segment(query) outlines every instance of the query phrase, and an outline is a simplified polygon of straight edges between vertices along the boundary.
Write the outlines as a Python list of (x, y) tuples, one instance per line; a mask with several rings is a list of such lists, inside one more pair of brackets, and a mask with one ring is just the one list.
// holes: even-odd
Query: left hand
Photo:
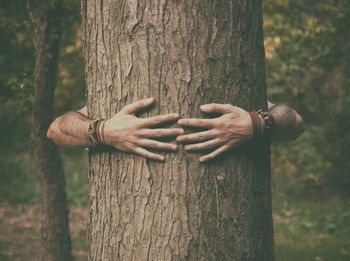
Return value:
[(219, 104), (213, 103), (200, 106), (200, 110), (206, 113), (216, 113), (223, 114), (219, 117), (211, 119), (197, 119), (187, 118), (178, 120), (178, 125), (185, 127), (195, 127), (204, 128), (208, 130), (190, 134), (179, 135), (176, 140), (179, 142), (190, 143), (194, 143), (185, 146), (185, 151), (200, 151), (212, 148), (216, 148), (214, 151), (206, 155), (200, 157), (199, 161), (202, 162), (212, 159), (234, 147), (246, 142), (253, 137), (253, 130), (252, 121), (249, 113), (241, 108), (233, 106), (229, 104)]

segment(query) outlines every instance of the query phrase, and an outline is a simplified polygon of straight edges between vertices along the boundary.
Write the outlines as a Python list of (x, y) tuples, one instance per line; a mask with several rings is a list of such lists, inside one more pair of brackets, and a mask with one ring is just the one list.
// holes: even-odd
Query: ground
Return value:
[[(21, 205), (0, 204), (0, 260), (3, 261), (35, 261), (40, 260), (39, 256), (40, 222), (38, 215), (39, 211), (40, 211), (38, 205), (29, 204)], [(70, 209), (70, 227), (72, 239), (73, 253), (77, 261), (87, 260), (86, 243), (86, 225), (87, 209), (80, 207), (74, 207)]]
[[(284, 195), (277, 195), (274, 199), (274, 218), (276, 249), (276, 261), (343, 261), (350, 260), (350, 201), (337, 198), (333, 198), (325, 200), (314, 199), (304, 200), (299, 200), (288, 197)], [(13, 261), (11, 260), (25, 261), (39, 260), (39, 241), (40, 221), (38, 217), (39, 209), (37, 205), (33, 204), (27, 204), (13, 205), (2, 203), (0, 205), (0, 261)], [(77, 261), (87, 260), (86, 245), (86, 228), (87, 208), (83, 207), (71, 207), (70, 212), (70, 226), (72, 238), (73, 249), (73, 253)]]

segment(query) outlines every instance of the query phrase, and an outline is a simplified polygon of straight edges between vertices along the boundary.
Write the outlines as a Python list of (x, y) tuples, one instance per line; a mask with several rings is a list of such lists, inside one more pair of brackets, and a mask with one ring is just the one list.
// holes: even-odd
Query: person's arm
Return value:
[[(147, 148), (174, 151), (177, 149), (177, 145), (173, 143), (168, 143), (155, 140), (155, 138), (159, 138), (175, 136), (183, 134), (183, 128), (152, 128), (158, 125), (179, 119), (179, 115), (176, 113), (155, 116), (147, 118), (140, 118), (136, 117), (135, 113), (153, 104), (155, 99), (151, 98), (138, 101), (124, 107), (121, 111), (105, 122), (103, 135), (106, 145), (112, 146), (121, 151), (134, 153), (151, 159), (164, 160), (164, 156), (160, 154), (149, 151)], [(87, 116), (86, 106), (77, 112), (68, 112), (57, 118), (53, 121), (48, 130), (47, 135), (55, 144), (64, 146), (87, 147), (92, 146), (88, 136), (88, 131), (91, 120)]]
[(87, 115), (86, 106), (78, 111), (71, 111), (64, 114), (56, 118), (51, 124), (47, 132), (47, 137), (53, 141), (57, 145), (73, 147), (88, 147), (92, 146), (92, 145), (88, 136), (88, 131), (91, 120)]
[[(207, 130), (199, 132), (177, 136), (177, 142), (192, 143), (183, 147), (187, 151), (200, 151), (210, 149), (214, 151), (200, 157), (200, 161), (203, 162), (214, 158), (232, 148), (240, 145), (250, 140), (253, 136), (253, 123), (250, 114), (243, 109), (229, 104), (205, 104), (199, 108), (205, 113), (218, 113), (222, 116), (211, 119), (180, 119), (178, 122), (179, 125), (185, 127), (193, 127), (204, 128)], [(304, 130), (304, 123), (302, 117), (292, 109), (287, 106), (281, 105), (275, 105), (269, 102), (269, 109), (275, 121), (275, 128), (271, 136), (272, 140), (277, 140), (284, 141), (294, 139)], [(264, 126), (264, 119), (260, 117), (261, 125)]]
[(268, 109), (275, 121), (275, 129), (272, 135), (272, 139), (276, 141), (287, 141), (295, 139), (304, 131), (304, 121), (302, 117), (293, 109), (285, 105), (276, 105), (268, 101)]

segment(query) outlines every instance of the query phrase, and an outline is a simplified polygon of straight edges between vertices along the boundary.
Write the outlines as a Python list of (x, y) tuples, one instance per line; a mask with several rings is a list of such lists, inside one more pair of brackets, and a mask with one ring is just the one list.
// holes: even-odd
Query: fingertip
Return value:
[(208, 104), (204, 104), (206, 105), (202, 105), (201, 104), (200, 109), (204, 111), (208, 109)]
[(199, 163), (200, 161), (201, 163), (205, 161), (207, 159), (204, 157), (200, 157), (199, 159)]
[(182, 125), (184, 124), (184, 120), (183, 119), (179, 119), (177, 122), (177, 124)]

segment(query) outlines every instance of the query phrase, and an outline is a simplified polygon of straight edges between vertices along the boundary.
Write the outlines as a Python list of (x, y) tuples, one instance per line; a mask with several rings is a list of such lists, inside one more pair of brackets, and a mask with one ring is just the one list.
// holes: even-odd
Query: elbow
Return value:
[(47, 138), (54, 142), (55, 144), (56, 142), (59, 130), (58, 125), (58, 119), (55, 119), (50, 125), (47, 131)]
[(282, 131), (280, 128), (280, 132), (277, 132), (274, 137), (275, 141), (282, 142), (287, 142), (292, 141), (298, 138), (305, 130), (305, 124), (303, 118), (298, 114), (296, 114), (295, 118), (294, 123), (287, 127), (285, 127)]
[(286, 140), (290, 140), (289, 141), (297, 139), (305, 130), (305, 124), (303, 118), (298, 114), (296, 114), (295, 123), (294, 122), (293, 132), (292, 130), (290, 137)]
[(296, 115), (296, 119), (295, 123), (297, 136), (298, 136), (304, 132), (305, 130), (305, 123), (302, 117), (298, 114)]

